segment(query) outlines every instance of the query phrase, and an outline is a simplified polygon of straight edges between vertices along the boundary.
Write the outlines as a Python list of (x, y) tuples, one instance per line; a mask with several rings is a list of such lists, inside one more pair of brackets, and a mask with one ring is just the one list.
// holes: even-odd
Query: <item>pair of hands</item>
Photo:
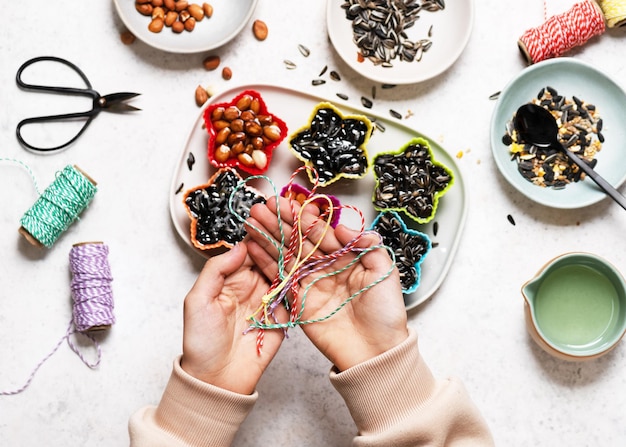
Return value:
[[(281, 345), (284, 335), (281, 329), (266, 330), (262, 355), (257, 355), (255, 331), (244, 334), (250, 323), (247, 318), (259, 308), (263, 296), (278, 272), (278, 249), (256, 230), (249, 228), (247, 238), (225, 253), (208, 260), (185, 300), (182, 368), (191, 375), (203, 381), (234, 392), (245, 394), (253, 393), (260, 378)], [(341, 371), (370, 359), (396, 346), (407, 338), (406, 314), (398, 272), (395, 268), (390, 276), (354, 299), (328, 320), (301, 326), (306, 335), (319, 350)], [(392, 261), (384, 249), (376, 249), (365, 254), (350, 268), (343, 272), (318, 281), (308, 290), (306, 304), (302, 316), (304, 320), (319, 318), (330, 314), (348, 297), (377, 280), (388, 272)], [(319, 221), (316, 207), (307, 205), (301, 214), (302, 230), (314, 225), (304, 245), (304, 254), (313, 249), (315, 243), (324, 235), (316, 255), (329, 254), (341, 249), (359, 233), (341, 225), (322, 234), (324, 224)], [(252, 207), (248, 223), (280, 242), (277, 214), (278, 205), (286, 242), (290, 238), (294, 217), (288, 200), (270, 198), (267, 204), (258, 204)], [(359, 239), (358, 248), (365, 248), (377, 245), (379, 241), (373, 234)], [(330, 268), (334, 271), (354, 260), (356, 254), (349, 252)], [(305, 288), (322, 272), (300, 279), (299, 299)], [(287, 310), (281, 305), (276, 310), (277, 319), (283, 323), (288, 320)], [(296, 214), (300, 207), (294, 203)]]

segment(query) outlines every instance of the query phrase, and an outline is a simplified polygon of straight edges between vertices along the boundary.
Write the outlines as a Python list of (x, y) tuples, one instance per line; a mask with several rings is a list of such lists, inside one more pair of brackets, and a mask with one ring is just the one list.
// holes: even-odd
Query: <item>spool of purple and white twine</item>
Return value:
[(70, 267), (72, 274), (71, 289), (73, 301), (73, 320), (76, 331), (81, 332), (104, 329), (115, 323), (115, 317), (113, 313), (114, 304), (111, 286), (112, 278), (108, 257), (109, 250), (107, 245), (103, 243), (81, 243), (73, 246), (69, 255)]
[[(58, 349), (65, 339), (68, 344), (86, 366), (94, 368), (99, 365), (101, 357), (101, 350), (97, 340), (90, 332), (107, 328), (115, 323), (113, 296), (111, 288), (112, 277), (108, 257), (109, 250), (108, 246), (101, 242), (75, 244), (69, 253), (70, 269), (72, 273), (71, 290), (73, 301), (73, 315), (65, 334), (48, 354), (34, 367), (25, 383), (17, 389), (9, 390), (0, 390), (0, 396), (16, 395), (24, 391), (29, 386), (38, 370)], [(96, 350), (96, 358), (93, 362), (88, 360), (71, 339), (74, 334), (79, 334), (91, 340)]]

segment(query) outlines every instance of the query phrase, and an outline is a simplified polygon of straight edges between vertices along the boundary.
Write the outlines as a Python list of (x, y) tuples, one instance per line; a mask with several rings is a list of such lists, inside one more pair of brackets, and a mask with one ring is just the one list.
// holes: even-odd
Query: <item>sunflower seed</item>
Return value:
[(191, 151), (188, 155), (187, 162), (188, 169), (191, 171), (195, 162), (195, 157)]
[(294, 69), (296, 68), (296, 64), (293, 62), (289, 60), (284, 60), (284, 63), (287, 69)]
[(310, 50), (305, 46), (299, 43), (298, 48), (300, 52), (304, 57), (308, 57), (310, 54)]
[(397, 119), (402, 119), (402, 115), (398, 112), (392, 109), (389, 110), (389, 111), (391, 115), (392, 116)]

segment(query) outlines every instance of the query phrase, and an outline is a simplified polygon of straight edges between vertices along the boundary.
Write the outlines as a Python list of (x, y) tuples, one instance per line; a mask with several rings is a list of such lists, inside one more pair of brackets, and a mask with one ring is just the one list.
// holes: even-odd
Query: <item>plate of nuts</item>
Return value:
[[(339, 222), (353, 228), (359, 228), (362, 223), (360, 215), (349, 208), (354, 206), (362, 212), (366, 228), (370, 228), (379, 214), (373, 202), (373, 195), (377, 181), (371, 166), (377, 155), (393, 152), (418, 139), (429, 146), (432, 158), (446, 167), (454, 177), (454, 183), (445, 194), (440, 197), (436, 212), (428, 223), (421, 223), (399, 212), (400, 225), (408, 236), (400, 236), (395, 250), (411, 252), (411, 257), (407, 259), (407, 271), (411, 271), (418, 260), (416, 244), (404, 247), (402, 241), (414, 241), (415, 232), (430, 240), (428, 253), (419, 260), (419, 288), (408, 287), (404, 298), (407, 310), (417, 306), (433, 296), (445, 278), (454, 260), (466, 219), (468, 204), (465, 182), (454, 158), (435, 141), (392, 118), (382, 117), (343, 102), (339, 104), (325, 98), (277, 86), (256, 84), (230, 88), (212, 95), (193, 124), (184, 144), (174, 171), (168, 197), (171, 217), (175, 230), (186, 245), (194, 252), (203, 257), (210, 257), (228, 248), (233, 242), (229, 236), (217, 236), (228, 240), (225, 244), (210, 238), (222, 220), (229, 225), (233, 224), (227, 214), (217, 210), (225, 208), (229, 198), (223, 197), (233, 176), (223, 173), (236, 170), (244, 181), (247, 193), (239, 203), (234, 195), (229, 207), (238, 208), (243, 216), (254, 200), (285, 194), (285, 185), (301, 185), (291, 190), (297, 200), (298, 193), (308, 194), (310, 190), (331, 197), (333, 205), (342, 204)], [(212, 163), (207, 150), (211, 136), (205, 122), (206, 110), (213, 110), (215, 104), (231, 104), (247, 92), (254, 92), (274, 118), (282, 121), (286, 127), (288, 137), (279, 141), (261, 174), (256, 171), (244, 170), (242, 165), (218, 166)], [(310, 150), (316, 146), (332, 147), (338, 141), (328, 142), (328, 135), (336, 132), (322, 127), (333, 126), (324, 120), (315, 121), (314, 117), (321, 109), (330, 112), (337, 131), (337, 120), (366, 119), (373, 125), (365, 127), (370, 134), (367, 143), (368, 170), (355, 177), (343, 176), (325, 184), (315, 184), (309, 176), (310, 166), (293, 152), (292, 142)], [(192, 224), (188, 204), (193, 207), (192, 217), (207, 223), (207, 245), (200, 248), (194, 244), (190, 229)], [(318, 131), (311, 134), (307, 144), (304, 138), (293, 139), (313, 124)], [(210, 216), (219, 216), (213, 220), (197, 216), (204, 209), (212, 210)], [(353, 147), (342, 138), (338, 145), (349, 151)], [(341, 154), (337, 154), (333, 159), (342, 159)]]
[(234, 38), (243, 28), (252, 16), (258, 0), (212, 0), (196, 3), (192, 0), (114, 0), (117, 13), (130, 32), (146, 44), (161, 50), (174, 53), (196, 53), (210, 50), (222, 46)]
[(602, 200), (608, 196), (590, 179), (560, 150), (548, 147), (536, 147), (522, 140), (514, 126), (514, 120), (517, 109), (524, 104), (533, 103), (548, 109), (556, 120), (559, 128), (559, 141), (591, 166), (614, 187), (618, 187), (626, 181), (626, 166), (623, 147), (626, 140), (626, 128), (622, 125), (626, 110), (626, 93), (618, 84), (598, 69), (576, 59), (563, 57), (547, 60), (527, 67), (506, 86), (500, 94), (491, 120), (491, 141), (492, 151), (497, 167), (508, 182), (521, 193), (530, 199), (545, 206), (561, 209), (573, 209), (586, 207)]
[(339, 56), (356, 72), (372, 80), (389, 84), (410, 84), (425, 81), (441, 74), (456, 61), (469, 41), (474, 19), (474, 6), (472, 0), (459, 0), (452, 2), (440, 0), (327, 0), (327, 26), (330, 39)]

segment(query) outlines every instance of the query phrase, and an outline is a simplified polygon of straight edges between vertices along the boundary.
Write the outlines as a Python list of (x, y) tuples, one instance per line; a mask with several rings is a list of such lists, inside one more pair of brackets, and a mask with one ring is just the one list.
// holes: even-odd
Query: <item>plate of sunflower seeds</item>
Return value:
[(425, 81), (441, 74), (458, 59), (468, 42), (474, 22), (474, 5), (472, 0), (460, 0), (453, 2), (442, 0), (327, 0), (327, 24), (329, 37), (337, 53), (350, 67), (363, 76), (378, 82), (392, 84), (410, 84)]
[(552, 208), (573, 209), (585, 207), (596, 203), (608, 197), (591, 179), (586, 179), (584, 174), (561, 150), (531, 146), (519, 137), (513, 124), (516, 111), (521, 106), (528, 103), (540, 105), (550, 111), (557, 121), (559, 128), (559, 141), (591, 166), (614, 187), (620, 187), (626, 180), (623, 145), (626, 140), (626, 128), (622, 125), (626, 110), (626, 92), (611, 78), (593, 66), (573, 58), (562, 57), (544, 61), (527, 67), (511, 80), (499, 95), (491, 120), (491, 147), (495, 162), (502, 175), (515, 189), (533, 201)]
[[(313, 184), (306, 172), (302, 171), (303, 161), (294, 154), (294, 145), (301, 143), (300, 135), (308, 126), (315, 125), (317, 130), (310, 144), (328, 146), (331, 129), (343, 128), (346, 122), (353, 124), (356, 118), (371, 121), (370, 137), (367, 143), (369, 166), (364, 173), (356, 178), (343, 177), (318, 188), (317, 192), (336, 198), (339, 203), (360, 209), (366, 229), (370, 226), (378, 214), (373, 202), (376, 180), (372, 160), (379, 154), (402, 148), (418, 137), (429, 143), (433, 159), (449, 168), (454, 175), (454, 185), (440, 198), (434, 218), (426, 223), (420, 223), (399, 212), (407, 229), (425, 234), (433, 244), (420, 266), (420, 286), (405, 295), (406, 310), (416, 307), (433, 296), (445, 279), (453, 263), (461, 238), (468, 211), (468, 193), (463, 176), (455, 160), (439, 143), (391, 118), (378, 116), (357, 106), (334, 103), (328, 99), (273, 85), (254, 84), (229, 88), (212, 96), (204, 107), (210, 108), (212, 104), (230, 102), (244, 91), (252, 90), (258, 93), (271, 113), (285, 121), (289, 136), (276, 147), (263, 178), (240, 172), (248, 185), (268, 198), (280, 192), (293, 179), (295, 184), (311, 189)], [(208, 159), (209, 134), (206, 128), (203, 109), (193, 124), (175, 167), (168, 195), (170, 213), (175, 230), (186, 245), (199, 256), (210, 257), (218, 253), (210, 250), (198, 250), (192, 243), (190, 229), (191, 222), (184, 200), (186, 193), (208, 183), (218, 170)], [(348, 208), (342, 208), (339, 222), (357, 230), (363, 223), (360, 215)], [(333, 118), (330, 122), (318, 121), (316, 111), (329, 109), (327, 104), (332, 104)], [(413, 192), (402, 188), (395, 190), (396, 195), (410, 196)], [(359, 137), (350, 132), (343, 136)]]

